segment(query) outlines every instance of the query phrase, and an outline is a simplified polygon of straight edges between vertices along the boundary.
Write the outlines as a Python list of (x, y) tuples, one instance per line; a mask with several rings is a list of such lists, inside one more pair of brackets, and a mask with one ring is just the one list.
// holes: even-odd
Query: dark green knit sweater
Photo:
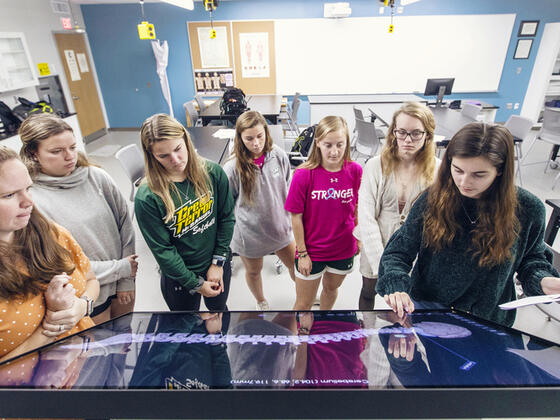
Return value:
[[(559, 275), (551, 265), (552, 257), (543, 240), (545, 225), (545, 207), (538, 198), (524, 189), (518, 188), (518, 207), (517, 214), (521, 227), (520, 234), (512, 248), (512, 260), (490, 268), (480, 268), (470, 249), (473, 234), (469, 231), (470, 224), (464, 212), (458, 214), (458, 221), (463, 224), (464, 229), (458, 233), (451, 246), (438, 252), (434, 252), (422, 245), (423, 217), (427, 202), (427, 191), (421, 195), (412, 208), (405, 223), (389, 240), (380, 261), (379, 274), (376, 290), (381, 296), (400, 291), (407, 292), (413, 299), (431, 301), (459, 309), (510, 327), (515, 319), (515, 311), (503, 311), (497, 305), (516, 299), (513, 278), (516, 272), (525, 292), (528, 296), (544, 294), (540, 284), (543, 277)], [(469, 209), (471, 219), (476, 216), (475, 206)], [(416, 257), (418, 258), (410, 275), (409, 274)]]

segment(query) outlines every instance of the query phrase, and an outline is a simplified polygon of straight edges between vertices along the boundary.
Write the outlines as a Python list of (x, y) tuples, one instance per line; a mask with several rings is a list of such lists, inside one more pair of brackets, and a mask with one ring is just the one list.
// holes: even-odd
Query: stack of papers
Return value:
[(554, 294), (552, 295), (534, 296), (516, 300), (499, 305), (500, 309), (507, 310), (515, 309), (521, 307), (538, 304), (545, 303), (560, 302), (560, 294)]
[(213, 134), (212, 135), (213, 137), (223, 139), (230, 139), (234, 138), (235, 134), (235, 129), (219, 129)]

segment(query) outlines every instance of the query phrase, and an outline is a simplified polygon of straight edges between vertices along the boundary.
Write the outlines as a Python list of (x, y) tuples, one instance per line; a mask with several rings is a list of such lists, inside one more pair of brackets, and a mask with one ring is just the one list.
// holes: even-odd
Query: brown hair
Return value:
[(396, 127), (396, 120), (399, 115), (404, 113), (409, 116), (420, 120), (424, 128), (425, 133), (424, 145), (416, 154), (414, 158), (420, 169), (419, 173), (423, 184), (428, 185), (432, 183), (435, 173), (436, 160), (434, 159), (435, 153), (434, 135), (435, 127), (435, 119), (430, 109), (425, 105), (415, 102), (406, 102), (394, 113), (391, 124), (388, 129), (386, 141), (382, 150), (381, 155), (382, 172), (385, 176), (389, 176), (396, 168), (400, 162), (400, 158), (398, 154), (398, 142), (393, 132)]
[(479, 221), (473, 231), (472, 248), (474, 255), (479, 257), (479, 266), (491, 267), (499, 264), (512, 257), (511, 248), (519, 232), (519, 222), (516, 213), (518, 203), (516, 188), (514, 182), (514, 150), (513, 139), (509, 131), (502, 126), (475, 122), (468, 124), (453, 136), (445, 153), (436, 181), (429, 189), (427, 206), (424, 221), (424, 244), (437, 251), (449, 246), (461, 228), (458, 218), (462, 207), (462, 197), (453, 180), (451, 173), (451, 164), (453, 157), (466, 158), (484, 157), (496, 168), (498, 175), (491, 185), (477, 201)]
[[(35, 158), (40, 142), (65, 131), (69, 131), (73, 133), (72, 127), (62, 119), (54, 114), (44, 113), (33, 114), (23, 121), (18, 132), (23, 145), (19, 152), (22, 160), (26, 165), (33, 180), (40, 171), (40, 166)], [(91, 166), (85, 155), (79, 150), (76, 167), (85, 166)]]
[(174, 183), (170, 180), (166, 170), (154, 156), (150, 147), (157, 142), (172, 139), (183, 138), (187, 150), (188, 160), (185, 170), (186, 179), (192, 184), (197, 198), (201, 199), (206, 195), (211, 193), (211, 186), (204, 159), (197, 154), (190, 138), (188, 131), (178, 121), (166, 114), (155, 114), (145, 120), (141, 128), (141, 137), (146, 169), (146, 180), (151, 191), (162, 199), (167, 211), (164, 221), (168, 223), (173, 217), (175, 206), (172, 196), (172, 192), (179, 198), (179, 193)]
[(346, 146), (343, 158), (343, 165), (347, 162), (351, 161), (350, 150), (350, 137), (348, 127), (346, 121), (341, 116), (327, 116), (320, 120), (316, 127), (312, 147), (307, 160), (298, 167), (300, 168), (313, 169), (321, 165), (322, 161), (321, 152), (317, 145), (320, 141), (330, 133), (342, 130), (346, 139)]
[[(55, 226), (46, 219), (37, 209), (33, 208), (30, 219), (26, 227), (14, 232), (14, 239), (10, 244), (0, 240), (0, 298), (8, 299), (23, 298), (36, 295), (44, 291), (51, 278), (63, 272), (71, 274), (75, 268), (68, 251), (58, 243), (58, 231)], [(5, 147), (0, 147), (0, 167), (10, 160), (20, 160), (15, 152)]]
[(244, 198), (247, 203), (252, 204), (253, 200), (253, 192), (255, 184), (257, 166), (253, 163), (252, 154), (245, 146), (242, 139), (242, 133), (247, 129), (253, 128), (259, 124), (263, 126), (265, 134), (265, 143), (263, 153), (269, 153), (273, 147), (273, 141), (270, 135), (269, 129), (265, 119), (258, 111), (246, 111), (238, 117), (235, 128), (234, 147), (233, 154), (236, 158), (236, 168), (239, 174), (244, 193)]

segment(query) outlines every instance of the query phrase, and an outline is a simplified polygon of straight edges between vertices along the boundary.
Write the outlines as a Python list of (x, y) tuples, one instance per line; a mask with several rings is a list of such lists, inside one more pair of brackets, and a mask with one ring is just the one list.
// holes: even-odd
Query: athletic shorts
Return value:
[(334, 274), (345, 275), (349, 274), (353, 269), (354, 256), (345, 259), (332, 261), (312, 261), (312, 266), (311, 273), (307, 276), (303, 276), (298, 270), (298, 258), (295, 259), (295, 266), (296, 276), (301, 279), (306, 280), (315, 280), (321, 278), (325, 272), (329, 272)]

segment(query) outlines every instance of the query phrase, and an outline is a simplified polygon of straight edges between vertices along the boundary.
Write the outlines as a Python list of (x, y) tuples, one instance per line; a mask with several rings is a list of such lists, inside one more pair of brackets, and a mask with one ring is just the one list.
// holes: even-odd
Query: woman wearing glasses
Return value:
[(431, 184), (440, 162), (435, 156), (434, 134), (435, 122), (432, 112), (426, 106), (419, 103), (409, 102), (396, 111), (389, 127), (386, 142), (380, 155), (369, 160), (364, 168), (358, 203), (358, 218), (360, 222), (354, 234), (361, 242), (360, 270), (363, 282), (359, 302), (359, 310), (373, 309), (378, 265), (385, 246), (390, 237), (404, 222), (414, 202), (423, 190)]

